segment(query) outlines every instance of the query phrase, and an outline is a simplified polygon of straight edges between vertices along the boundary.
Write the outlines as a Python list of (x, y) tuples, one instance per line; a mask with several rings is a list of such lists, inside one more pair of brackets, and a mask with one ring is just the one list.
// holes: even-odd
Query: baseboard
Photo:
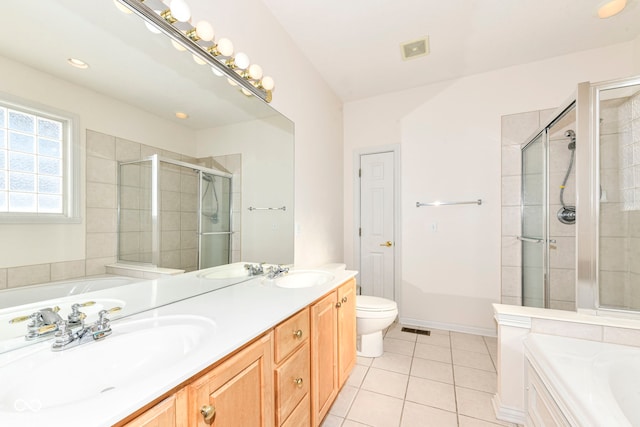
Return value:
[(499, 394), (495, 393), (492, 399), (492, 405), (497, 419), (521, 425), (525, 425), (526, 421), (526, 411), (522, 409), (518, 408), (509, 407), (502, 405), (501, 400)]
[(489, 336), (493, 337), (497, 336), (497, 332), (495, 329), (481, 328), (465, 325), (454, 324), (439, 322), (429, 321), (400, 317), (399, 322), (405, 326), (410, 326), (428, 329), (430, 328), (465, 333), (476, 335)]

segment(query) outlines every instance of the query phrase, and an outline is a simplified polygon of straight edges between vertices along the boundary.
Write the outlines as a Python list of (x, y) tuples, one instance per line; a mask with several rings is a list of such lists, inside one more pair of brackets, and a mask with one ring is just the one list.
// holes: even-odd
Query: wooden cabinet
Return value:
[(186, 427), (186, 423), (178, 424), (177, 421), (177, 407), (181, 406), (180, 404), (184, 402), (183, 398), (186, 398), (185, 393), (179, 392), (170, 396), (161, 402), (157, 404), (131, 421), (124, 425), (124, 427), (179, 427), (183, 426)]
[(274, 353), (276, 362), (275, 375), (276, 425), (294, 425), (298, 427), (310, 426), (310, 406), (309, 402), (310, 380), (309, 309), (305, 308), (276, 327), (274, 331), (275, 339)]
[(318, 426), (326, 415), (338, 392), (346, 380), (355, 363), (356, 357), (355, 280), (351, 279), (329, 294), (311, 306), (311, 364), (312, 386), (312, 425)]
[(339, 304), (337, 312), (338, 318), (337, 324), (338, 342), (338, 385), (340, 389), (343, 386), (347, 379), (356, 362), (356, 294), (356, 283), (353, 278), (342, 285), (337, 290), (337, 297)]
[(355, 280), (351, 279), (315, 302), (279, 324), (265, 334), (167, 394), (164, 399), (134, 418), (133, 414), (115, 425), (121, 427), (268, 427), (272, 426), (295, 427), (319, 426), (329, 410), (355, 363), (356, 355)]
[(196, 380), (188, 386), (189, 403), (188, 408), (189, 426), (205, 427), (212, 426), (218, 427), (265, 426), (274, 426), (273, 402), (272, 334), (269, 333), (224, 361), (208, 373)]

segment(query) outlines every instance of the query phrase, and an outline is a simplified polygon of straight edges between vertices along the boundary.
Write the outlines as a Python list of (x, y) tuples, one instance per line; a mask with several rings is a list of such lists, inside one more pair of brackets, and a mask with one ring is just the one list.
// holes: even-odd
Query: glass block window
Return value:
[(71, 160), (70, 139), (70, 119), (62, 118), (25, 107), (9, 104), (5, 104), (0, 101), (0, 216), (4, 217), (8, 215), (14, 217), (20, 214), (35, 216), (73, 216), (74, 212), (69, 212), (71, 193), (69, 184), (72, 177), (68, 165)]

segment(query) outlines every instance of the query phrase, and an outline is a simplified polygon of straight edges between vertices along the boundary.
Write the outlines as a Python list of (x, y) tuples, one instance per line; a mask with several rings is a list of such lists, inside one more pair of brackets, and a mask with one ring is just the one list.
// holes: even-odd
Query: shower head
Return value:
[(575, 131), (573, 130), (567, 130), (564, 135), (566, 137), (570, 138), (571, 140), (568, 146), (568, 149), (573, 150), (575, 149), (576, 137)]

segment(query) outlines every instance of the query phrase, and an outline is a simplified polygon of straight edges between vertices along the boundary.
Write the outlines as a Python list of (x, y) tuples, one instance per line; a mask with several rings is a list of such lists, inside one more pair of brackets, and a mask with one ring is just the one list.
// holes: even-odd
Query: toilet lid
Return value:
[(389, 311), (397, 309), (397, 305), (395, 301), (384, 298), (369, 296), (358, 295), (356, 298), (356, 309), (363, 311)]

